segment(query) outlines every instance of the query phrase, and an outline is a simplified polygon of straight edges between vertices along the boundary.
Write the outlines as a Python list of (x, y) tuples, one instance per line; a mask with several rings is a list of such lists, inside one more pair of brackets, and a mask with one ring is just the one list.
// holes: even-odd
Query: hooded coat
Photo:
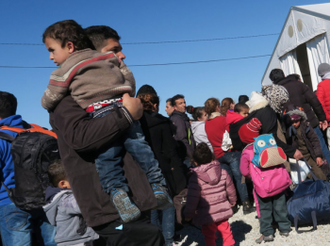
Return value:
[(185, 218), (193, 218), (193, 223), (197, 225), (205, 225), (223, 221), (228, 219), (234, 214), (231, 208), (231, 204), (235, 204), (237, 199), (235, 187), (231, 179), (226, 170), (221, 169), (219, 161), (213, 161), (210, 163), (201, 165), (192, 169), (192, 174), (189, 180), (186, 206), (184, 212)]
[(48, 187), (46, 190), (46, 201), (51, 202), (43, 207), (46, 214), (47, 218), (52, 225), (56, 226), (56, 234), (54, 239), (58, 246), (73, 245), (86, 242), (92, 241), (98, 239), (99, 237), (91, 227), (87, 227), (85, 222), (81, 214), (80, 210), (71, 190), (69, 189), (63, 189)]

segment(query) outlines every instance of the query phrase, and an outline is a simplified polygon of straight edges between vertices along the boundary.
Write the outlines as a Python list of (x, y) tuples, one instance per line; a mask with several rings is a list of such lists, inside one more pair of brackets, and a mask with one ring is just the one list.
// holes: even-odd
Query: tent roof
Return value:
[(290, 8), (297, 11), (305, 12), (303, 13), (314, 15), (318, 17), (326, 19), (330, 19), (330, 15), (329, 11), (330, 7), (330, 3), (326, 3), (322, 4), (309, 5), (299, 6), (295, 6)]
[[(313, 38), (318, 35), (326, 32), (327, 28), (325, 22), (330, 21), (330, 3), (325, 3), (323, 4), (308, 5), (298, 6), (293, 6), (291, 7), (280, 34), (265, 72), (262, 79), (262, 85), (268, 84), (272, 82), (267, 78), (271, 68), (279, 68), (279, 63), (278, 59), (288, 52), (309, 39)], [(293, 26), (295, 30), (297, 28), (294, 20), (293, 15), (298, 15), (294, 18), (301, 18), (305, 19), (308, 18), (314, 21), (307, 21), (311, 24), (309, 27), (307, 26), (308, 31), (299, 36), (296, 34), (300, 32), (294, 30), (294, 34), (295, 38), (290, 41), (286, 34), (288, 30), (287, 29), (289, 25)]]

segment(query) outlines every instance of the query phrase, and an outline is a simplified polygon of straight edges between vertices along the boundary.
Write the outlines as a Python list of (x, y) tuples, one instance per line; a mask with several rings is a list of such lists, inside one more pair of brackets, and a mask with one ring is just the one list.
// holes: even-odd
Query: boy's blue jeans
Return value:
[(10, 204), (0, 206), (0, 231), (3, 245), (6, 246), (20, 245), (21, 246), (32, 246), (32, 231), (37, 232), (39, 228), (43, 241), (44, 246), (55, 246), (57, 245), (54, 240), (54, 238), (56, 231), (56, 227), (51, 225), (47, 220), (43, 210), (30, 212), (23, 211), (16, 207), (13, 203), (8, 203)]
[[(153, 152), (148, 144), (145, 140), (139, 121), (135, 121), (121, 139), (117, 140), (109, 149), (99, 155), (95, 161), (96, 168), (99, 174), (101, 185), (106, 193), (110, 194), (112, 188), (119, 188), (124, 190), (127, 192), (129, 191), (122, 167), (124, 154), (126, 149), (138, 163), (146, 175), (150, 184), (157, 183), (166, 186), (166, 182), (160, 169), (157, 161), (154, 156)], [(107, 111), (97, 117), (102, 117), (111, 112), (112, 111)]]

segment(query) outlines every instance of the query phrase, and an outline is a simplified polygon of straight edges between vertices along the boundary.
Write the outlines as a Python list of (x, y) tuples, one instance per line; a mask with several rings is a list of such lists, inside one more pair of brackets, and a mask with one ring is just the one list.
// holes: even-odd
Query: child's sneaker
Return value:
[(111, 200), (115, 206), (120, 216), (124, 223), (129, 223), (127, 222), (133, 221), (139, 218), (141, 214), (141, 213), (139, 209), (130, 199), (125, 191), (121, 189), (113, 188), (111, 192), (111, 197), (110, 195)]
[(273, 241), (274, 240), (274, 236), (272, 235), (266, 236), (262, 235), (261, 237), (255, 240), (255, 242), (259, 244), (264, 241), (267, 242)]
[(157, 207), (154, 208), (154, 210), (163, 210), (173, 206), (173, 202), (168, 193), (167, 192), (166, 188), (158, 184), (152, 184), (151, 186), (155, 195), (157, 202)]

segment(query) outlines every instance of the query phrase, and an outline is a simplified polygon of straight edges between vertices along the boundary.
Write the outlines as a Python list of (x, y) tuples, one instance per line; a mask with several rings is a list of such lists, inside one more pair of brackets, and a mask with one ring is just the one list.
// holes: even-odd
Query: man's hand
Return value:
[(303, 156), (301, 152), (297, 149), (295, 152), (293, 157), (295, 158), (293, 159), (299, 160), (303, 158)]
[(125, 93), (123, 96), (123, 106), (129, 111), (132, 116), (134, 120), (138, 120), (142, 117), (143, 113), (143, 106), (139, 98), (130, 97), (128, 93)]
[(328, 124), (327, 120), (323, 120), (325, 121), (320, 121), (319, 124), (320, 129), (324, 131), (328, 126)]
[(317, 166), (319, 166), (319, 167), (323, 165), (324, 162), (323, 161), (321, 157), (317, 157), (316, 160)]

